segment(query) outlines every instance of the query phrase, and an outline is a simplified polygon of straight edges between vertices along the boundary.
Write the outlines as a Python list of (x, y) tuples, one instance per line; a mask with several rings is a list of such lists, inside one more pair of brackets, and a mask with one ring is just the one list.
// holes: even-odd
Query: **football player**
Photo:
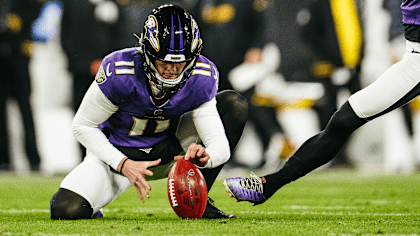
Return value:
[[(98, 211), (108, 204), (129, 187), (134, 186), (143, 203), (151, 190), (148, 180), (166, 178), (175, 156), (185, 150), (185, 159), (190, 160), (201, 168), (209, 190), (221, 169), (228, 160), (242, 133), (247, 117), (247, 103), (242, 96), (231, 90), (218, 92), (218, 71), (213, 62), (200, 54), (203, 46), (198, 25), (192, 16), (182, 8), (174, 5), (163, 5), (153, 10), (145, 22), (143, 32), (139, 40), (139, 46), (116, 51), (105, 57), (93, 83), (88, 90), (74, 118), (72, 126), (76, 139), (87, 148), (87, 154), (83, 162), (67, 175), (50, 201), (51, 219), (85, 219), (103, 215)], [(217, 209), (209, 199), (203, 218), (236, 218)]]
[(239, 201), (247, 201), (257, 204), (261, 204), (271, 197), (276, 191), (286, 184), (299, 178), (328, 162), (334, 157), (351, 134), (357, 129), (369, 121), (385, 114), (409, 102), (420, 94), (420, 0), (404, 0), (401, 5), (406, 41), (406, 51), (403, 59), (392, 66), (379, 77), (374, 83), (352, 95), (331, 117), (325, 129), (305, 142), (293, 155), (278, 172), (261, 177), (254, 174), (247, 178), (236, 177), (225, 179), (224, 184), (228, 192)]

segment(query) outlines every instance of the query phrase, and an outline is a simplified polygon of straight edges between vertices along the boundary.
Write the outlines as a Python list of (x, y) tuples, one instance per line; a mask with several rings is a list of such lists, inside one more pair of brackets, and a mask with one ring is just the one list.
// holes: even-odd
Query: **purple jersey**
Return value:
[(416, 25), (420, 25), (420, 1), (418, 0), (404, 0), (401, 5), (401, 7), (403, 18), (403, 23), (406, 24)]
[(114, 104), (119, 107), (118, 111), (111, 116), (108, 120), (101, 124), (100, 128), (109, 127), (111, 132), (109, 139), (111, 143), (117, 146), (132, 147), (152, 147), (167, 137), (170, 133), (174, 133), (181, 115), (194, 109), (214, 98), (217, 92), (217, 86), (218, 72), (215, 64), (203, 56), (199, 57), (193, 73), (185, 85), (166, 102), (160, 106), (155, 105), (148, 90), (149, 83), (142, 66), (142, 58), (138, 53), (137, 49), (133, 48), (129, 48), (111, 53), (103, 59), (101, 67), (96, 77), (96, 81), (104, 95)]

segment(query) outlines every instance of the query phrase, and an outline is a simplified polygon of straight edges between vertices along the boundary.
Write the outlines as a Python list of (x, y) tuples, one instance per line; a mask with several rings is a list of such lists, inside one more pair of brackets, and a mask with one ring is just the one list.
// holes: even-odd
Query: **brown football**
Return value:
[(178, 159), (172, 167), (169, 173), (167, 183), (167, 191), (170, 204), (174, 211), (180, 218), (187, 219), (200, 219), (204, 213), (207, 203), (207, 196), (208, 196), (206, 183), (204, 177), (198, 168), (191, 162), (183, 159)]

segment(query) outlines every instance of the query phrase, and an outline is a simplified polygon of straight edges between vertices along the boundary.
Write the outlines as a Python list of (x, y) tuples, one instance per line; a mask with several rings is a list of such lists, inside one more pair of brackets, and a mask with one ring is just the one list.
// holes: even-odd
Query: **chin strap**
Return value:
[(154, 98), (159, 100), (164, 98), (168, 90), (165, 91), (163, 87), (159, 88), (159, 85), (154, 82), (155, 81), (149, 80), (149, 84), (153, 94)]

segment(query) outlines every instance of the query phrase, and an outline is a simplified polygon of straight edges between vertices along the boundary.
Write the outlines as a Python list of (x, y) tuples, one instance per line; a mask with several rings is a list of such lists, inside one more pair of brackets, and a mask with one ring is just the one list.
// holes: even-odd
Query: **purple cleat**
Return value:
[(255, 205), (263, 203), (267, 200), (263, 195), (263, 182), (261, 178), (251, 172), (250, 177), (246, 178), (237, 177), (233, 178), (228, 178), (224, 180), (223, 184), (230, 195), (230, 197), (235, 197), (237, 202), (242, 201), (247, 201)]

